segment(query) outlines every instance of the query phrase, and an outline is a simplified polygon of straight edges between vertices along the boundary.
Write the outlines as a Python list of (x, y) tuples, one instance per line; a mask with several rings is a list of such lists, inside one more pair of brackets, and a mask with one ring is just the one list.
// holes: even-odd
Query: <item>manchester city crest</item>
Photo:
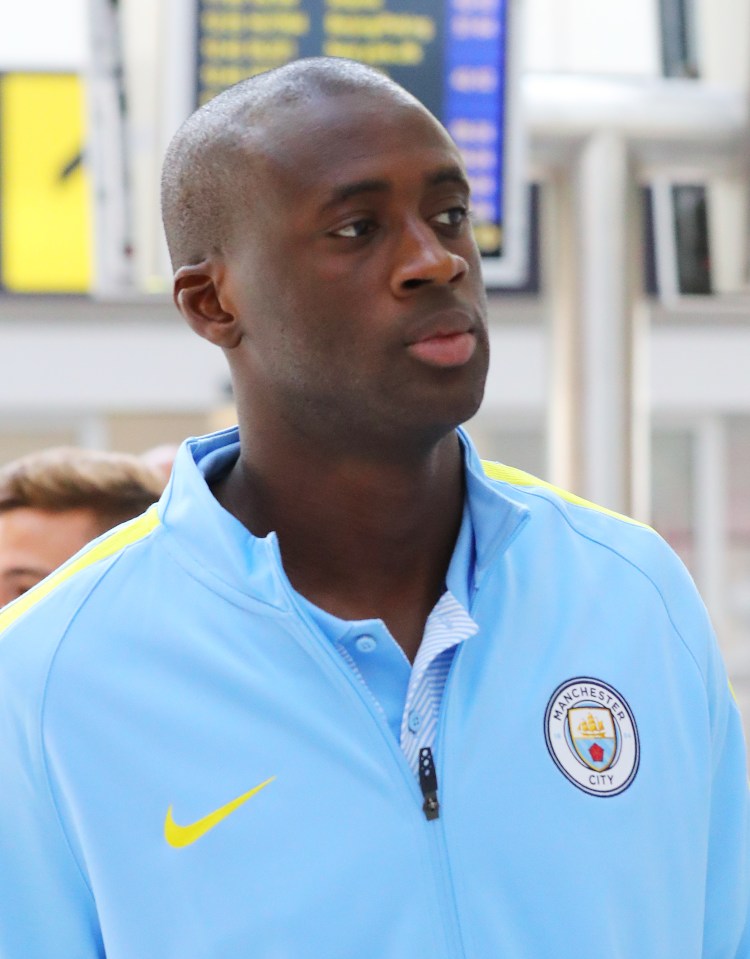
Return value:
[(640, 749), (636, 724), (629, 706), (617, 690), (602, 681), (584, 677), (564, 681), (552, 695), (547, 706), (544, 725), (547, 747), (554, 762), (567, 779), (588, 794), (599, 796), (614, 796), (624, 791), (632, 782), (638, 770)]

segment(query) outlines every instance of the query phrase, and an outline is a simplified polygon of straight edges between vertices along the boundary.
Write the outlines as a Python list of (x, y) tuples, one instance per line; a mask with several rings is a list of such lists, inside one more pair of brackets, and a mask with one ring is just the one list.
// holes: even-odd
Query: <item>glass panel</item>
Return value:
[(659, 0), (661, 36), (662, 70), (664, 76), (668, 77), (699, 78), (699, 73), (695, 48), (694, 29), (694, 9), (692, 0)]
[(673, 186), (674, 218), (676, 237), (677, 269), (679, 292), (683, 294), (708, 294), (712, 293), (710, 262), (706, 189), (704, 185), (691, 185), (682, 184)]
[(681, 294), (712, 294), (711, 255), (707, 193), (706, 184), (681, 184), (659, 183), (645, 187), (642, 192), (644, 270), (644, 289), (647, 294), (666, 296)]

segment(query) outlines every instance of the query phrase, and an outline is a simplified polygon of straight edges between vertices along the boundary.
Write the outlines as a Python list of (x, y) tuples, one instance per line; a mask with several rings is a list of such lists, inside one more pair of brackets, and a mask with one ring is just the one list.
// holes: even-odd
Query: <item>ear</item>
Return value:
[(234, 348), (241, 340), (241, 333), (237, 317), (222, 304), (219, 293), (224, 275), (223, 265), (211, 259), (207, 259), (198, 264), (181, 266), (174, 275), (173, 296), (174, 302), (193, 330), (208, 341), (226, 349)]

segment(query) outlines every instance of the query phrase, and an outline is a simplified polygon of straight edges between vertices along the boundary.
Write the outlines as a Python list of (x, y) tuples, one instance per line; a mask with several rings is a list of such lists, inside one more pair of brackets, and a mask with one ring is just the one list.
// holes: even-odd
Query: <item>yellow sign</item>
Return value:
[(90, 288), (92, 268), (92, 245), (89, 189), (82, 154), (84, 143), (84, 121), (83, 84), (78, 76), (58, 74), (19, 74), (0, 76), (0, 282), (8, 291), (21, 293), (84, 292)]

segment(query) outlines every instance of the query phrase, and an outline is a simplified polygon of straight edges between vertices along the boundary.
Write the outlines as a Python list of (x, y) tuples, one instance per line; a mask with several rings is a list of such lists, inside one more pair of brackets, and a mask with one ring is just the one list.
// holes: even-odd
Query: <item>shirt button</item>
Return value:
[(416, 733), (421, 726), (422, 720), (421, 715), (416, 710), (412, 710), (409, 715), (408, 720), (408, 728), (412, 733)]
[(360, 652), (365, 653), (371, 652), (376, 648), (377, 644), (376, 640), (371, 635), (363, 635), (358, 638), (355, 643), (356, 647)]

